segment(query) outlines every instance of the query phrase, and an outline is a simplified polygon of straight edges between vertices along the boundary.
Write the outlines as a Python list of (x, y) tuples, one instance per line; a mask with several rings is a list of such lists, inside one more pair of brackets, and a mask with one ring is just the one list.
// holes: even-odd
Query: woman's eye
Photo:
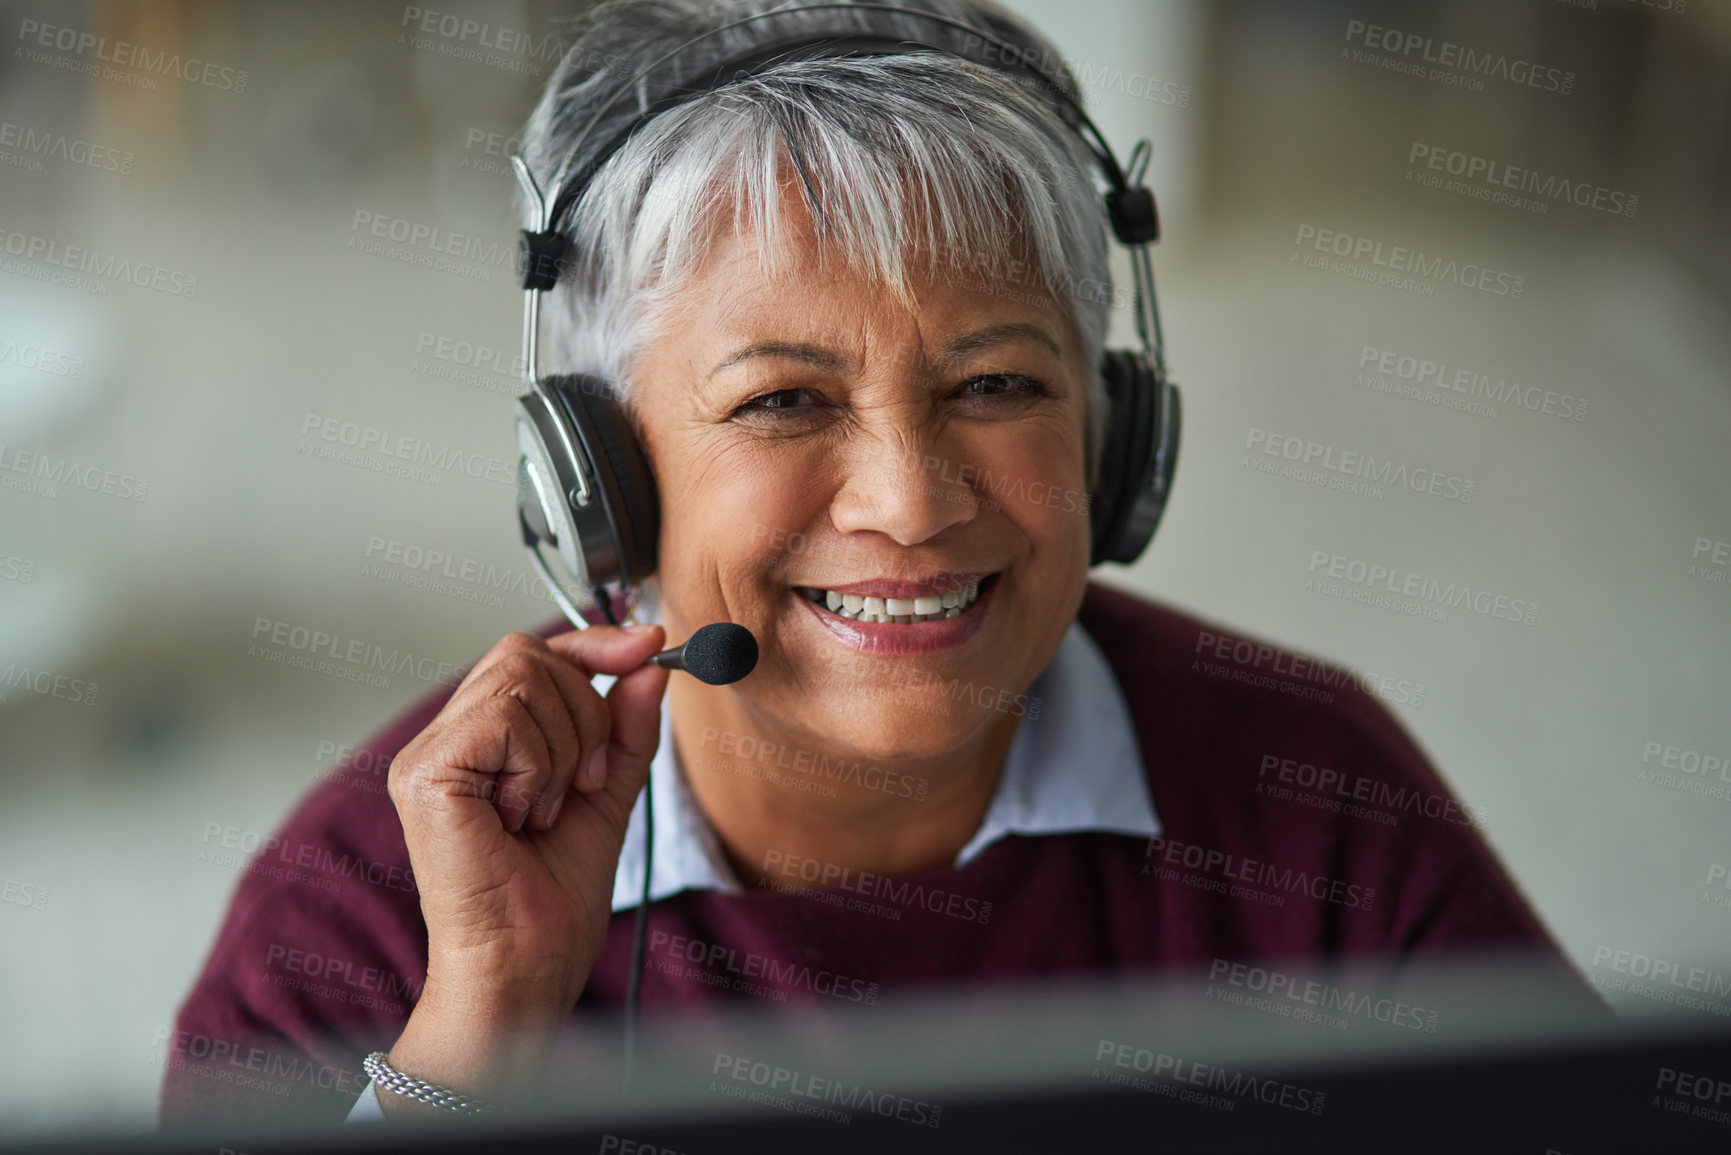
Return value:
[(774, 414), (790, 411), (809, 411), (815, 406), (804, 403), (816, 400), (812, 390), (803, 387), (778, 390), (755, 397), (746, 402), (735, 411), (735, 416), (762, 413)]
[(1022, 398), (1041, 395), (1046, 390), (1039, 381), (1017, 374), (987, 374), (970, 379), (961, 386), (958, 395), (969, 397), (1007, 396)]
[[(734, 411), (734, 416), (751, 419), (767, 416), (777, 420), (815, 416), (826, 407), (825, 399), (811, 388), (791, 387), (770, 392), (751, 398)], [(951, 395), (955, 399), (966, 401), (978, 399), (1001, 399), (1005, 401), (1026, 401), (1048, 395), (1046, 387), (1039, 381), (1019, 374), (1001, 373), (980, 375), (963, 382)]]

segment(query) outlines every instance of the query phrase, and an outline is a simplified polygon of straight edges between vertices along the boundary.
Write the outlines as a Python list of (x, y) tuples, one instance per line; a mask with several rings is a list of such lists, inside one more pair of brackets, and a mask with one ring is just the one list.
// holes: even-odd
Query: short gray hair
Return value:
[[(736, 227), (755, 231), (765, 267), (773, 270), (787, 251), (781, 202), (784, 165), (790, 161), (824, 246), (911, 302), (909, 254), (923, 251), (928, 275), (960, 270), (986, 289), (1049, 292), (1066, 311), (1083, 346), (1087, 377), (1086, 461), (1092, 483), (1108, 413), (1100, 367), (1110, 290), (1105, 213), (1091, 176), (1092, 156), (1032, 78), (941, 52), (787, 60), (689, 99), (654, 117), (599, 166), (581, 198), (553, 224), (570, 244), (561, 279), (549, 302), (546, 369), (602, 376), (625, 401), (637, 359), (706, 252), (719, 212), (731, 207)], [(594, 147), (582, 129), (608, 98), (651, 63), (697, 35), (746, 15), (785, 5), (793, 13), (732, 30), (703, 46), (709, 65), (781, 38), (802, 19), (820, 34), (841, 24), (881, 35), (886, 27), (945, 47), (963, 34), (869, 11), (800, 13), (782, 0), (610, 0), (587, 14), (522, 134), (525, 159), (544, 191), (574, 150)], [(995, 38), (1011, 32), (1050, 75), (1059, 55), (1043, 38), (1003, 10), (978, 0), (901, 0), (904, 4), (966, 22)], [(614, 118), (633, 113), (644, 96), (627, 94)], [(1057, 65), (1057, 79), (1074, 93), (1074, 81)]]

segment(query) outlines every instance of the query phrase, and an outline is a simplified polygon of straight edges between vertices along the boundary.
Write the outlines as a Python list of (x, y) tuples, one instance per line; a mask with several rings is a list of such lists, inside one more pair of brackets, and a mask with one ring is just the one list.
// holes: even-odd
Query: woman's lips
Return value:
[(944, 593), (960, 589), (972, 583), (982, 582), (993, 574), (984, 571), (968, 573), (962, 572), (948, 572), (934, 573), (924, 582), (912, 582), (889, 579), (873, 579), (842, 585), (828, 585), (821, 583), (798, 583), (824, 590), (832, 590), (838, 594), (910, 600), (925, 596), (940, 596)]
[(918, 595), (910, 598), (864, 596), (811, 586), (794, 586), (797, 592), (844, 619), (868, 622), (892, 620), (904, 624), (936, 618), (953, 618), (969, 611), (976, 602), (983, 586), (989, 586), (993, 575), (987, 575), (982, 582), (970, 583), (956, 590)]
[(856, 651), (877, 654), (903, 654), (926, 653), (961, 647), (981, 631), (999, 582), (997, 574), (982, 575), (979, 596), (968, 609), (957, 616), (910, 623), (868, 622), (844, 618), (796, 591), (790, 591), (795, 600), (804, 605), (831, 638)]

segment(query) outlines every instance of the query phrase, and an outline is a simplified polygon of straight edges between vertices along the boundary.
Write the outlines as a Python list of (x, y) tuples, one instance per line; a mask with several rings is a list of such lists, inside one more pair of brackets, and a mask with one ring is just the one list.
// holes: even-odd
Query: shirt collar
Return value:
[[(1026, 712), (1017, 727), (996, 791), (978, 830), (957, 856), (955, 866), (964, 866), (1007, 835), (1046, 835), (1080, 832), (1102, 832), (1149, 838), (1160, 835), (1161, 827), (1153, 809), (1135, 729), (1115, 676), (1101, 651), (1079, 624), (1072, 624), (1050, 664), (1028, 689)], [(735, 893), (743, 891), (678, 766), (669, 710), (662, 710), (660, 746), (649, 771), (654, 793), (654, 858), (650, 889), (651, 902), (690, 888)], [(643, 884), (645, 807), (640, 795), (630, 818), (616, 874), (612, 910), (634, 909), (640, 902)]]

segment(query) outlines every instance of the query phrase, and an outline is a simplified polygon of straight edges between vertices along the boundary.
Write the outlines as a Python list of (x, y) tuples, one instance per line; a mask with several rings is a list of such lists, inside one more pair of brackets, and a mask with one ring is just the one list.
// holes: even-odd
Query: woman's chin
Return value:
[(882, 763), (945, 757), (974, 737), (992, 714), (970, 703), (955, 703), (924, 689), (887, 689), (864, 700), (857, 695), (829, 706), (808, 702), (798, 725), (818, 735), (820, 744), (832, 744), (855, 759)]

